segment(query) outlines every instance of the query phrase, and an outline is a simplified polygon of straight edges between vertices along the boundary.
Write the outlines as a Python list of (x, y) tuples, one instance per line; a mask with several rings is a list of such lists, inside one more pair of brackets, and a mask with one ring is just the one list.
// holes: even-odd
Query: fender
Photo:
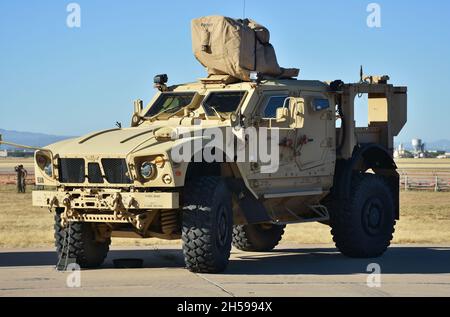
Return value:
[(362, 144), (354, 149), (351, 160), (341, 160), (337, 161), (336, 166), (334, 189), (333, 191), (339, 201), (344, 201), (349, 199), (353, 172), (357, 171), (364, 172), (369, 169), (373, 170), (375, 174), (381, 175), (387, 178), (392, 189), (395, 207), (396, 219), (398, 220), (400, 216), (399, 195), (399, 175), (397, 171), (397, 167), (389, 151), (379, 144)]
[(221, 171), (221, 164), (233, 164), (231, 163), (209, 163), (203, 162), (199, 163), (191, 162), (187, 168), (185, 181), (187, 182), (191, 179), (197, 177), (210, 175), (221, 176), (225, 178), (228, 189), (230, 190), (234, 197), (238, 207), (234, 212), (242, 216), (245, 220), (244, 224), (265, 223), (273, 221), (262, 202), (254, 196), (254, 195), (249, 189), (242, 178), (230, 177), (225, 177), (224, 176)]

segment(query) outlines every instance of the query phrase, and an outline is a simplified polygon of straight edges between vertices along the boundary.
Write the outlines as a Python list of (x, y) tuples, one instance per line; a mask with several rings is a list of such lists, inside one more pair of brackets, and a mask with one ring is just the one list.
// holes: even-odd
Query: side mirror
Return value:
[(134, 112), (132, 117), (131, 126), (132, 127), (137, 127), (141, 121), (141, 118), (140, 113), (142, 112), (143, 108), (143, 101), (141, 100), (135, 100), (134, 103)]
[(289, 117), (289, 110), (287, 107), (283, 107), (281, 108), (277, 108), (276, 111), (276, 121), (277, 123), (281, 123), (286, 122)]

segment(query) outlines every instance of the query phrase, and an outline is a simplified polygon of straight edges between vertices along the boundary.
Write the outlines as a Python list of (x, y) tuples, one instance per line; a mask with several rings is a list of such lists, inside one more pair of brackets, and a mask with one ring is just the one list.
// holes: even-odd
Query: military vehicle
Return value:
[[(337, 248), (348, 257), (377, 257), (384, 253), (390, 244), (399, 214), (399, 178), (393, 158), (393, 139), (406, 123), (407, 89), (389, 84), (389, 76), (361, 76), (357, 83), (345, 83), (339, 80), (329, 82), (302, 80), (260, 72), (255, 65), (242, 76), (208, 68), (208, 76), (195, 82), (169, 86), (167, 75), (155, 76), (156, 96), (144, 107), (141, 100), (136, 100), (130, 128), (114, 128), (59, 142), (35, 151), (35, 182), (42, 190), (33, 191), (33, 205), (50, 208), (55, 213), (55, 236), (57, 251), (61, 259), (73, 258), (82, 267), (95, 267), (101, 265), (108, 253), (111, 237), (138, 238), (181, 239), (186, 266), (190, 271), (211, 273), (223, 271), (227, 265), (232, 245), (243, 251), (264, 252), (272, 250), (281, 239), (287, 224), (317, 221), (330, 227)], [(213, 147), (225, 160), (194, 160), (195, 155), (205, 150), (212, 140), (203, 134), (181, 138), (181, 132), (204, 132), (210, 129), (230, 129), (236, 133), (252, 127), (258, 136), (263, 129), (277, 131), (279, 140), (263, 135), (261, 139), (270, 141), (279, 154), (277, 169), (265, 170), (266, 162), (255, 160), (239, 160)], [(368, 95), (368, 127), (355, 127), (355, 98), (363, 94)], [(173, 149), (180, 144), (180, 140), (200, 142), (190, 161), (174, 161)], [(214, 52), (213, 43), (224, 28), (215, 28), (200, 35), (199, 55)], [(242, 145), (248, 153), (254, 151), (246, 134), (231, 147)], [(218, 20), (193, 22), (193, 28), (214, 25)], [(240, 31), (249, 25), (249, 21), (237, 20), (235, 30)], [(222, 18), (221, 23), (231, 22)]]

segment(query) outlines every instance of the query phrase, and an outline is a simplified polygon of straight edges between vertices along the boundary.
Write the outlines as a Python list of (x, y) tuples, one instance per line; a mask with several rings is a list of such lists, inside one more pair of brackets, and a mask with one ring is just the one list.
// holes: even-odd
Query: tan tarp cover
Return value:
[(250, 71), (256, 71), (272, 77), (282, 78), (297, 77), (299, 69), (287, 69), (281, 68), (278, 64), (274, 48), (269, 42), (270, 38), (270, 33), (265, 27), (251, 20), (237, 20), (221, 16), (207, 16), (192, 20), (192, 40), (194, 55), (201, 64), (207, 68), (209, 74), (218, 75), (227, 74), (245, 81), (249, 80)]

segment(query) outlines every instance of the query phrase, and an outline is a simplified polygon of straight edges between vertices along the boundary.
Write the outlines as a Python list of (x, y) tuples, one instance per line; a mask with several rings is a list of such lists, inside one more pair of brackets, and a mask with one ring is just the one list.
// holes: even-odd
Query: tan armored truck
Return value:
[[(55, 238), (59, 258), (72, 258), (83, 267), (97, 267), (105, 260), (112, 237), (182, 239), (186, 267), (193, 272), (220, 272), (226, 268), (232, 245), (243, 251), (270, 251), (279, 243), (287, 224), (317, 221), (329, 226), (338, 250), (350, 257), (377, 257), (384, 253), (390, 243), (399, 214), (399, 178), (393, 158), (393, 139), (406, 123), (407, 89), (388, 84), (389, 77), (362, 76), (358, 83), (310, 81), (290, 78), (294, 70), (276, 69), (279, 74), (258, 72), (259, 57), (248, 67), (218, 69), (208, 65), (208, 54), (217, 53), (215, 41), (224, 41), (219, 35), (224, 32), (238, 37), (248, 31), (258, 34), (250, 20), (233, 20), (221, 17), (208, 17), (193, 21), (194, 49), (196, 56), (208, 69), (208, 76), (195, 82), (167, 87), (167, 75), (155, 76), (156, 96), (144, 107), (141, 100), (135, 102), (131, 127), (110, 129), (59, 142), (35, 152), (36, 183), (41, 190), (33, 191), (33, 205), (50, 208), (55, 213)], [(368, 127), (355, 127), (355, 97), (368, 94)], [(243, 45), (241, 40), (234, 45)]]

